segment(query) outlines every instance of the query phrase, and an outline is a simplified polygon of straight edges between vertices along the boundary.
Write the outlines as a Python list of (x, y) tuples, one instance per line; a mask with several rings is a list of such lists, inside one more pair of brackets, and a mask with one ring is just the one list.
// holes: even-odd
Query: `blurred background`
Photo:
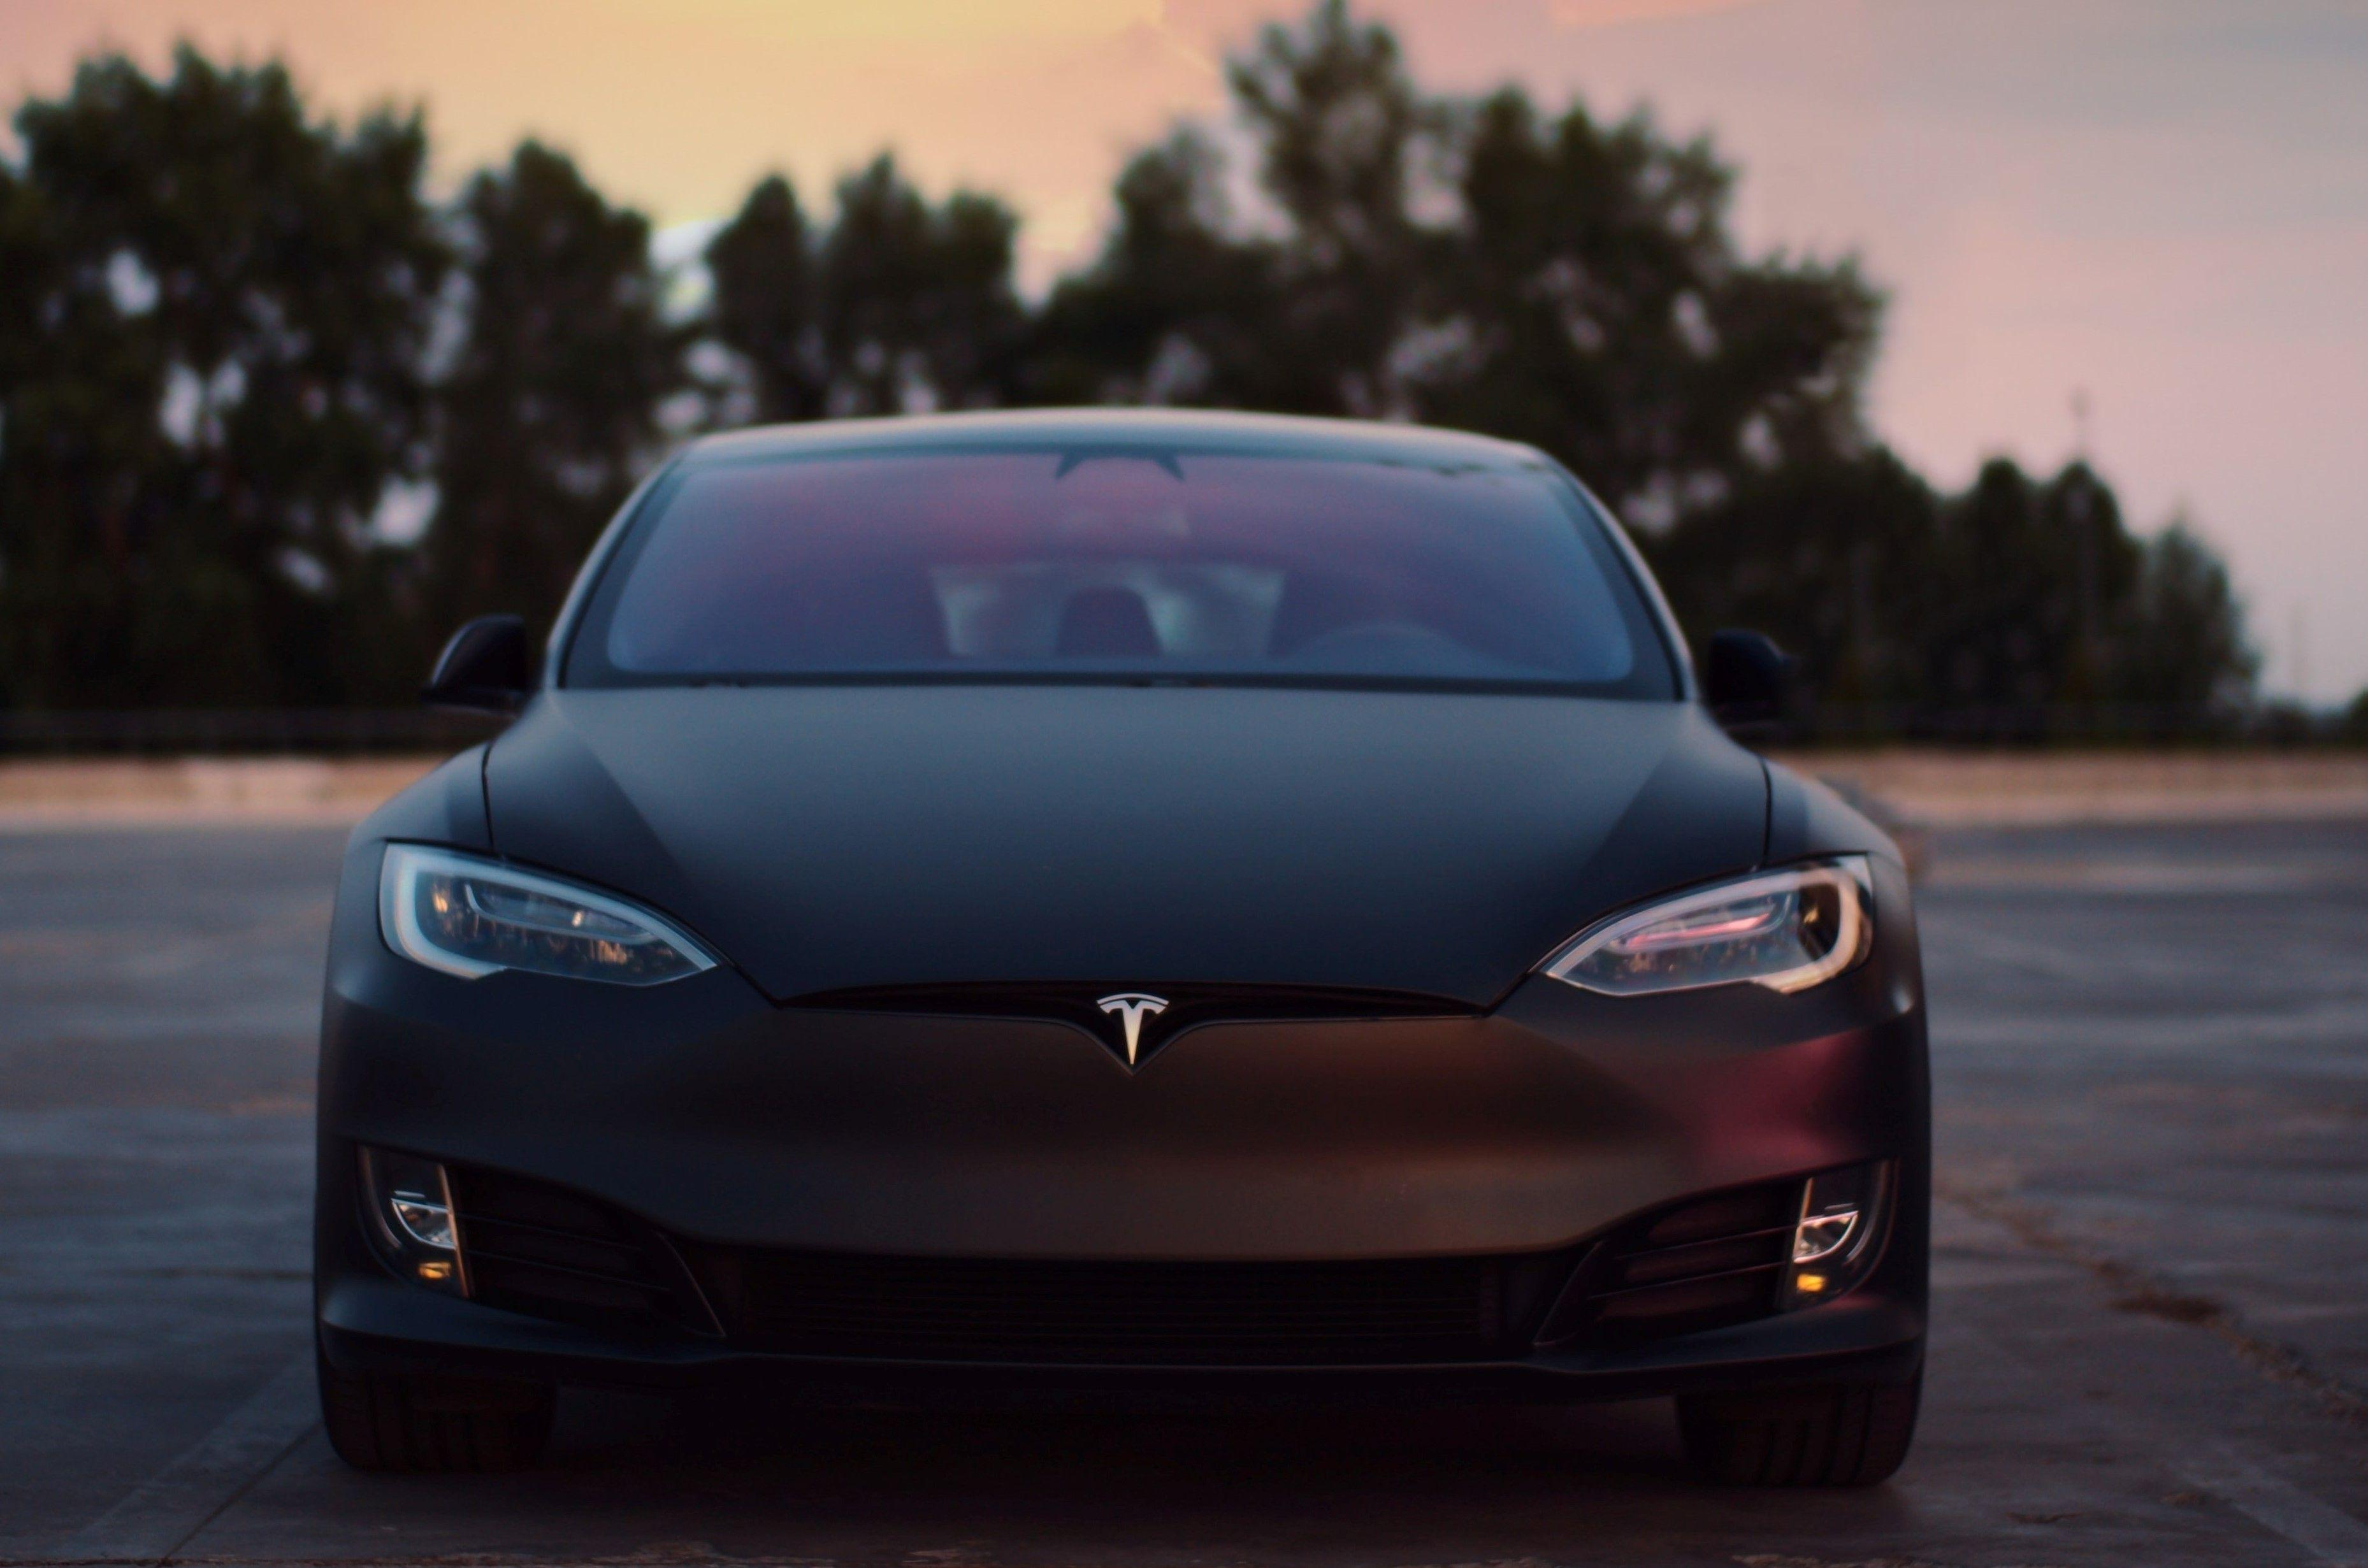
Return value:
[(1804, 662), (1799, 743), (2368, 744), (2368, 542), (2353, 457), (2368, 382), (2368, 11), (2349, 0), (1898, 3), (1861, 0), (1382, 0), (1300, 10), (1293, 0), (882, 0), (859, 7), (757, 0), (529, 0), (366, 6), (277, 0), (51, 0), (0, 8), (13, 116), (0, 152), (0, 744), (14, 752), (420, 750), (470, 733), (409, 705), (436, 646), (466, 616), (502, 608), (548, 619), (586, 546), (638, 478), (689, 435), (744, 423), (1046, 403), (1157, 403), (1420, 420), (1528, 440), (1566, 462), (1622, 514), (1693, 635), (1736, 624), (1770, 632)]

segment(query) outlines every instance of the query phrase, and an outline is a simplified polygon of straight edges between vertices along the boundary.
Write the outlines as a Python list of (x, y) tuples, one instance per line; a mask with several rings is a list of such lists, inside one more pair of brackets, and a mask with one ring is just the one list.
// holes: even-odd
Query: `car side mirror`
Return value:
[(1731, 728), (1769, 725), (1784, 716), (1793, 689), (1793, 662), (1763, 634), (1745, 631), (1723, 630), (1713, 634), (1708, 644), (1702, 675), (1703, 699), (1719, 723)]
[(516, 615), (487, 615), (470, 620), (446, 643), (422, 696), (429, 706), (509, 714), (523, 707), (533, 687), (531, 650), (523, 619)]

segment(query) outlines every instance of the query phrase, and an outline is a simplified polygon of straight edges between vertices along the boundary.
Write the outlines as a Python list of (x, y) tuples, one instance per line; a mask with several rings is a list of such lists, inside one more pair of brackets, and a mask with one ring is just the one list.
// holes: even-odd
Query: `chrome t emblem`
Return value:
[(1099, 999), (1096, 1005), (1101, 1011), (1120, 1017), (1122, 1024), (1127, 1063), (1133, 1068), (1136, 1063), (1143, 1020), (1146, 1015), (1156, 1015), (1166, 1011), (1169, 1004), (1165, 998), (1144, 994), (1119, 994)]

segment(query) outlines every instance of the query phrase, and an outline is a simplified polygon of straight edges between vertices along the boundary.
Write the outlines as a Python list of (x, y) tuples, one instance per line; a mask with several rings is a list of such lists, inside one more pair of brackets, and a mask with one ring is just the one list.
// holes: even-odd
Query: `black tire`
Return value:
[(331, 1446), (347, 1463), (361, 1471), (412, 1473), (488, 1472), (518, 1470), (532, 1464), (549, 1438), (556, 1392), (548, 1386), (447, 1377), (352, 1374), (340, 1371), (316, 1352), (323, 1417)]
[(1912, 1442), (1920, 1400), (1921, 1372), (1906, 1384), (1839, 1383), (1740, 1393), (1680, 1397), (1678, 1403), (1681, 1437), (1688, 1460), (1704, 1478), (1722, 1484), (1757, 1486), (1870, 1486), (1888, 1479), (1903, 1463)]

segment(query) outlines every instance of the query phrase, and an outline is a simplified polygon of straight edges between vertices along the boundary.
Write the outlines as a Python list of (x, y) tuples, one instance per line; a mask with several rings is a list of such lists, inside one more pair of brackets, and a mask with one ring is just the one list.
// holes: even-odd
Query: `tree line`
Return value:
[(1852, 260), (1747, 252), (1729, 223), (1736, 171), (1708, 142), (1673, 140), (1647, 119), (1542, 108), (1517, 87), (1463, 98), (1421, 89), (1390, 31), (1328, 0), (1297, 24), (1267, 28), (1228, 63), (1234, 124), (1185, 126), (1125, 163), (1099, 251), (1034, 301), (1015, 285), (1015, 212), (975, 190), (932, 199), (884, 153), (813, 206), (784, 176), (766, 177), (706, 246), (695, 288), (654, 260), (648, 219), (605, 198), (562, 151), (531, 140), (440, 201), (427, 189), (428, 136), (420, 113), (386, 108), (344, 123), (312, 111), (281, 63), (224, 64), (184, 46), (160, 76), (115, 53), (84, 61), (66, 92), (17, 108), (17, 154), (0, 166), (0, 706), (20, 711), (149, 706), (373, 706), (406, 701), (445, 631), (489, 608), (549, 617), (587, 545), (641, 474), (687, 435), (738, 424), (975, 407), (1149, 402), (1430, 422), (1530, 441), (1571, 466), (1624, 517), (1691, 632), (1749, 624), (1796, 651), (1818, 697), (1905, 717), (2106, 707), (2194, 716), (2243, 703), (2256, 665), (2223, 564), (2192, 531), (2133, 532), (2105, 480), (2083, 464), (2044, 477), (1998, 460), (1962, 494), (1936, 491), (1869, 432), (1863, 405), (1884, 301)]

